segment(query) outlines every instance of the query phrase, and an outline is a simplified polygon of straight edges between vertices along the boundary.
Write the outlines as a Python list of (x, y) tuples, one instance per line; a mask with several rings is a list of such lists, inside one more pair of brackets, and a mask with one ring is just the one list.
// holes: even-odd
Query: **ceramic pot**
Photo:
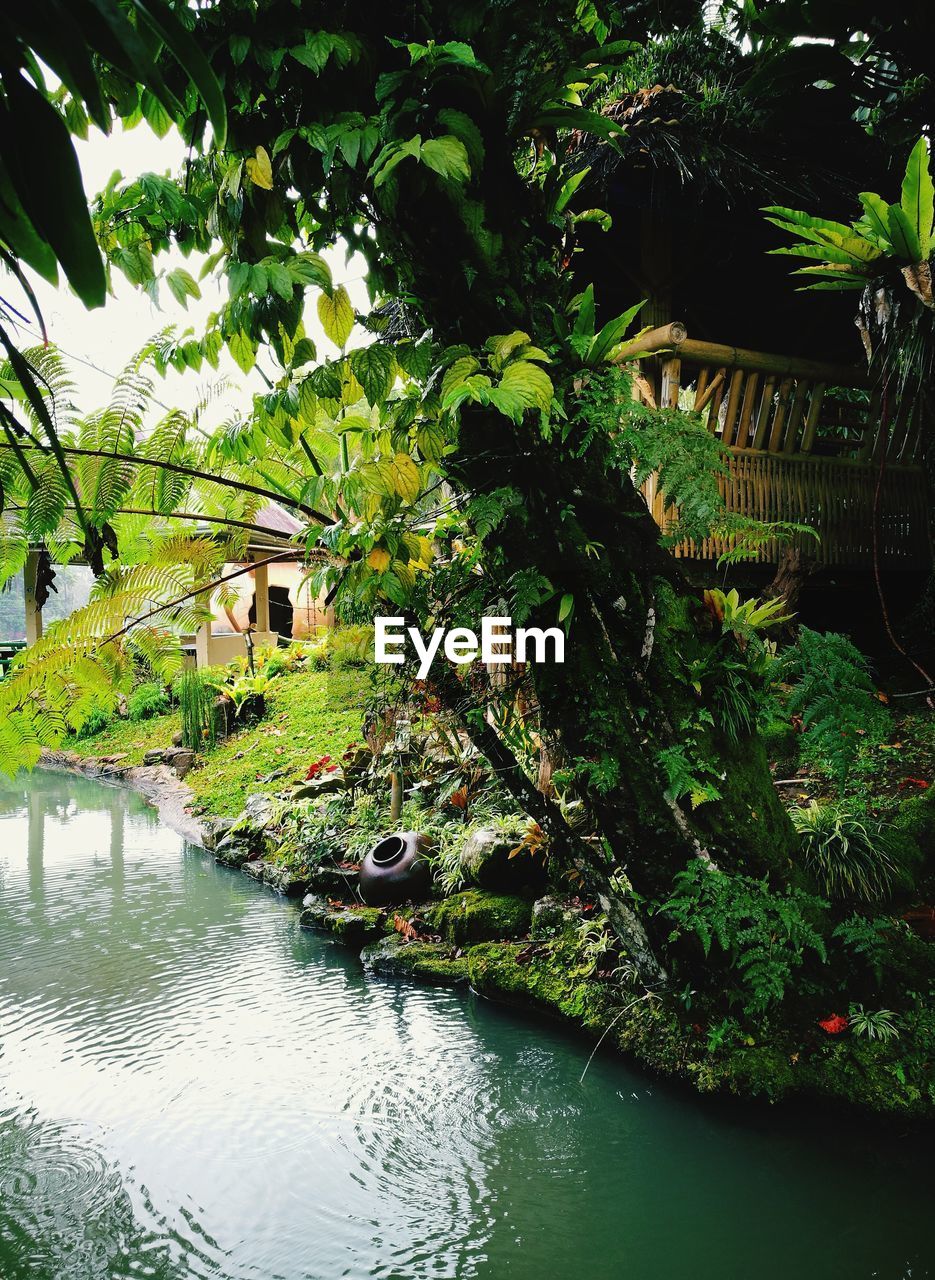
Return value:
[(426, 856), (432, 843), (424, 834), (414, 832), (401, 832), (384, 837), (366, 855), (361, 865), (359, 876), (360, 893), (365, 903), (371, 906), (384, 906), (397, 905), (406, 901), (423, 899), (429, 889), (431, 874)]

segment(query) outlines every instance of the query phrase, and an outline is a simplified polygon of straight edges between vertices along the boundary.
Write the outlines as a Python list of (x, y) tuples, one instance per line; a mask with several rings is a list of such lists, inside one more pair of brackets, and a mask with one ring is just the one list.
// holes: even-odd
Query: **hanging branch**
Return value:
[[(326, 525), (332, 523), (332, 517), (320, 512), (297, 499), (244, 481), (237, 481), (174, 463), (106, 450), (87, 449), (74, 446), (63, 446), (63, 452), (68, 455), (95, 457), (124, 461), (131, 464), (153, 466), (239, 491), (251, 493), (300, 511), (319, 524)], [(13, 447), (0, 442), (0, 448)]]

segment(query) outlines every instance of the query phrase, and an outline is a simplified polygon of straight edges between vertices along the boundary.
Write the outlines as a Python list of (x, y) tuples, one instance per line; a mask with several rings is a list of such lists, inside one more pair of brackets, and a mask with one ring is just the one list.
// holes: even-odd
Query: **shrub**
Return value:
[(163, 685), (154, 681), (138, 685), (128, 697), (128, 718), (133, 722), (138, 722), (166, 713), (170, 708), (169, 698)]
[(901, 859), (901, 849), (895, 832), (886, 824), (860, 818), (839, 805), (812, 803), (809, 807), (792, 811), (792, 821), (802, 840), (804, 864), (829, 898), (873, 902), (890, 896), (898, 883), (907, 881), (907, 870)]
[(796, 643), (785, 650), (777, 662), (775, 672), (779, 680), (792, 683), (786, 707), (789, 714), (801, 714), (803, 730), (801, 745), (803, 759), (830, 776), (843, 789), (861, 745), (884, 741), (889, 732), (889, 719), (875, 692), (866, 659), (846, 636), (836, 633), (818, 633), (802, 626)]

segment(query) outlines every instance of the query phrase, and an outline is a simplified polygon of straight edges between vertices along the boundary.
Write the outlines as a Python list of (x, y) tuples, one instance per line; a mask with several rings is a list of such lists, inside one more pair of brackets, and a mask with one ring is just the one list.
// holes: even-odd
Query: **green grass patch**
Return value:
[[(241, 729), (213, 749), (202, 754), (187, 779), (201, 808), (210, 815), (235, 815), (240, 812), (248, 793), (280, 790), (287, 782), (304, 778), (310, 763), (326, 754), (338, 759), (351, 741), (361, 740), (364, 702), (371, 688), (367, 671), (352, 667), (336, 670), (308, 670), (280, 675), (272, 682), (267, 697), (267, 716)], [(85, 739), (69, 738), (65, 746), (84, 757), (126, 754), (126, 765), (141, 764), (145, 751), (171, 745), (173, 735), (181, 729), (178, 709), (171, 713), (136, 723), (116, 719), (99, 733)], [(267, 782), (261, 781), (273, 772), (279, 776)]]
[[(205, 755), (187, 778), (200, 804), (212, 815), (232, 815), (239, 813), (249, 792), (280, 790), (287, 781), (304, 778), (310, 763), (328, 753), (337, 760), (350, 742), (361, 739), (364, 701), (371, 688), (368, 675), (359, 669), (349, 668), (335, 671), (305, 671), (281, 676), (274, 681), (267, 696), (268, 711), (264, 719), (239, 731)], [(277, 778), (265, 783), (261, 779), (284, 770)]]
[(121, 763), (129, 765), (141, 764), (146, 750), (171, 746), (173, 735), (180, 730), (179, 712), (175, 711), (138, 722), (115, 718), (100, 732), (85, 738), (68, 737), (62, 746), (82, 757), (94, 757), (126, 754), (127, 759)]

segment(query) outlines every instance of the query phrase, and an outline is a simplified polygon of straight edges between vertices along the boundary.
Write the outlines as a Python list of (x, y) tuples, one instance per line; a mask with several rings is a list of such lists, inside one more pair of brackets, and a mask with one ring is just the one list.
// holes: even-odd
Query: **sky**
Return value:
[[(31, 278), (51, 341), (67, 355), (80, 413), (90, 412), (108, 402), (113, 378), (151, 337), (169, 324), (193, 328), (199, 337), (208, 314), (219, 309), (227, 296), (226, 285), (211, 278), (201, 281), (202, 299), (190, 300), (185, 311), (164, 286), (160, 290), (160, 309), (156, 308), (147, 295), (114, 272), (115, 293), (102, 308), (88, 311), (62, 279), (57, 289), (32, 274)], [(75, 140), (89, 199), (105, 186), (115, 169), (132, 178), (143, 172), (176, 173), (185, 156), (185, 144), (174, 130), (160, 140), (143, 124), (124, 132), (118, 124), (108, 137), (93, 129), (87, 141)], [(157, 377), (155, 394), (164, 406), (191, 409), (201, 399), (208, 386), (227, 378), (232, 383), (214, 401), (204, 420), (207, 427), (249, 407), (251, 394), (265, 386), (257, 373), (245, 376), (224, 350), (217, 374), (205, 364), (200, 373), (170, 371), (163, 380)], [(346, 263), (343, 248), (326, 253), (336, 283), (345, 283), (357, 310), (367, 310), (369, 301), (363, 279), (364, 263), (359, 256)], [(336, 353), (320, 329), (315, 306), (315, 291), (308, 291), (305, 321), (306, 329), (322, 356)], [(170, 270), (182, 264), (198, 280), (202, 260), (194, 254), (186, 259), (176, 250), (157, 260), (157, 266)], [(38, 339), (38, 329), (20, 333), (23, 346)], [(24, 314), (31, 314), (27, 303), (17, 302)], [(264, 362), (267, 373), (274, 372), (269, 356)]]

